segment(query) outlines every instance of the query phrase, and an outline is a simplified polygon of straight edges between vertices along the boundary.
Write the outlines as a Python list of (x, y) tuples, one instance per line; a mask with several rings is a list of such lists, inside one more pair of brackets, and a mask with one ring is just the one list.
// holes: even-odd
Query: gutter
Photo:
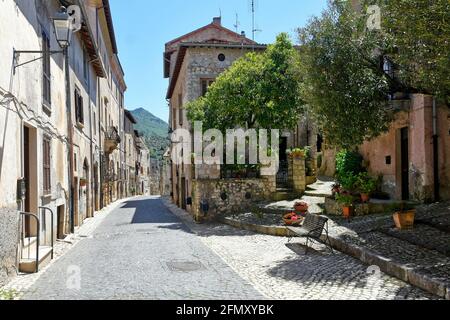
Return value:
[(436, 99), (437, 98), (433, 97), (433, 164), (434, 186), (434, 201), (437, 202), (440, 200), (440, 191), (439, 170), (439, 146), (438, 135), (437, 114), (437, 110)]

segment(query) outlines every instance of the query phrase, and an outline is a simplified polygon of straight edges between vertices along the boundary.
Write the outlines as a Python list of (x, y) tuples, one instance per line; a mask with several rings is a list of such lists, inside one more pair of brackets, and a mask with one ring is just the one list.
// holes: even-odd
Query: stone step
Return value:
[[(26, 258), (22, 258), (19, 263), (19, 271), (25, 273), (35, 273), (36, 271), (36, 264), (35, 251), (31, 255), (31, 256)], [(43, 268), (46, 265), (51, 261), (52, 257), (52, 251), (53, 251), (52, 247), (43, 246), (39, 246), (39, 269)]]
[(450, 299), (450, 258), (434, 250), (431, 250), (385, 234), (381, 232), (370, 232), (362, 234), (353, 234), (350, 232), (338, 234), (334, 233), (331, 227), (330, 238), (333, 247), (340, 251), (356, 258), (369, 265), (376, 265), (384, 272), (397, 278), (443, 298)]
[(319, 197), (312, 197), (305, 196), (292, 200), (283, 200), (271, 202), (264, 202), (257, 205), (258, 208), (267, 213), (280, 214), (286, 213), (290, 211), (294, 210), (294, 206), (295, 202), (300, 201), (304, 201), (309, 204), (310, 208), (309, 207), (309, 212), (315, 214), (323, 214), (323, 209), (324, 199)]
[(395, 228), (390, 228), (382, 229), (381, 231), (386, 234), (393, 237), (407, 241), (418, 246), (432, 250), (435, 250), (449, 257), (450, 257), (450, 233), (444, 232), (438, 229), (431, 226), (426, 225), (419, 222), (416, 222), (414, 229), (410, 230), (399, 230)]

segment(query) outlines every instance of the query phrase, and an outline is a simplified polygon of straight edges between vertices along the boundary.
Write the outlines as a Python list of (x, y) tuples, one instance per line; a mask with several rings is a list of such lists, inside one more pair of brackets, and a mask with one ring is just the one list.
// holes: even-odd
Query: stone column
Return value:
[(306, 190), (306, 181), (305, 158), (297, 157), (299, 158), (293, 158), (292, 163), (292, 172), (293, 188), (296, 193), (304, 193)]

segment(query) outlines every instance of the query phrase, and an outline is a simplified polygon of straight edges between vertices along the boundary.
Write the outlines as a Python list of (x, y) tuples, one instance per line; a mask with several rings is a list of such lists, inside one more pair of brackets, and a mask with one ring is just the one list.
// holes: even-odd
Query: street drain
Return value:
[(170, 271), (177, 272), (189, 272), (198, 271), (204, 269), (204, 267), (202, 263), (194, 261), (169, 261), (171, 262), (166, 262), (166, 264)]

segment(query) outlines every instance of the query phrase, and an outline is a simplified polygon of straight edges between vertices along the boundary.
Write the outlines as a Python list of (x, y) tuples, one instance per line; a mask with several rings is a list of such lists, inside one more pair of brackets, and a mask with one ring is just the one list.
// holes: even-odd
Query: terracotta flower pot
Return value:
[(404, 230), (412, 229), (414, 226), (416, 211), (417, 210), (409, 210), (407, 211), (394, 213), (393, 218), (397, 229)]
[(299, 203), (294, 206), (295, 211), (298, 212), (304, 213), (308, 211), (309, 207), (308, 204), (304, 203)]
[(361, 200), (364, 204), (365, 203), (369, 202), (370, 198), (370, 195), (365, 193), (361, 193)]
[(344, 218), (349, 219), (350, 219), (353, 214), (354, 210), (355, 209), (351, 206), (343, 206), (342, 211), (343, 209), (343, 214)]

